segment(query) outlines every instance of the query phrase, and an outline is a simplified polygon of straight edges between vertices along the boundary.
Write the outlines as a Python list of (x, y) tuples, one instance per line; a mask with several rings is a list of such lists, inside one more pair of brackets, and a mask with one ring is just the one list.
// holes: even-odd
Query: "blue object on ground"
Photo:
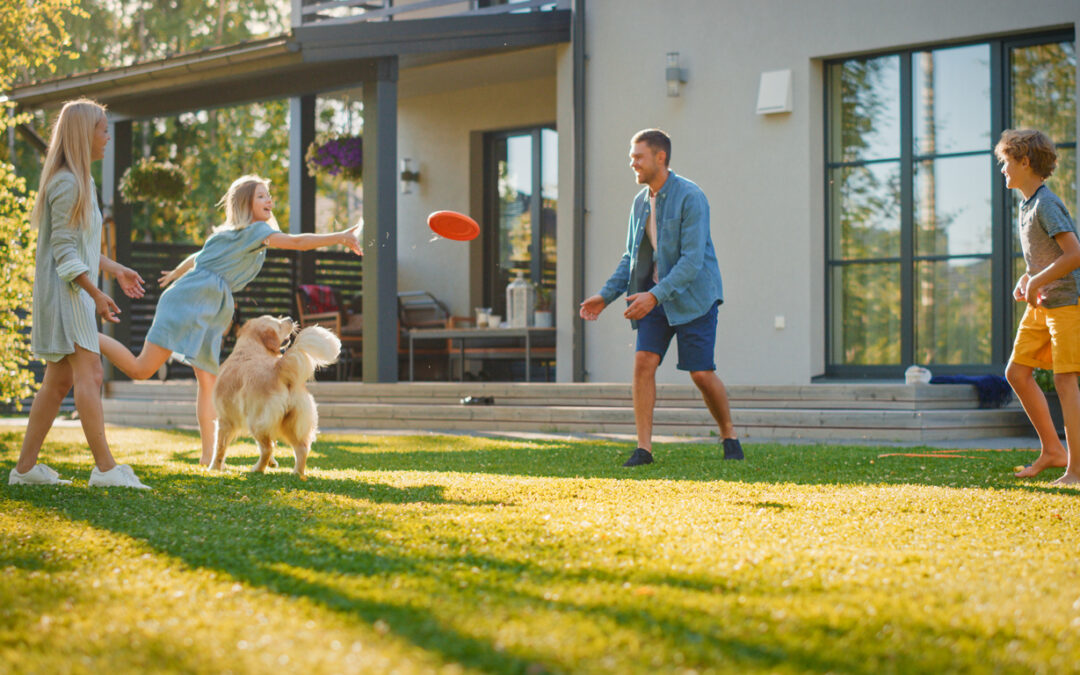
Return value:
[(931, 377), (930, 384), (970, 384), (976, 387), (978, 394), (980, 408), (1001, 408), (1010, 402), (1013, 393), (1011, 387), (1003, 376), (993, 375), (970, 376), (966, 375), (940, 375)]

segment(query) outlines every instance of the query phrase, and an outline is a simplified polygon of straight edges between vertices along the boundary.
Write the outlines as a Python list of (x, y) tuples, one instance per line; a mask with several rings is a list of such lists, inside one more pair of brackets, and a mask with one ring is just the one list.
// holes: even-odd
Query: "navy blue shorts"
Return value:
[(657, 304), (651, 312), (638, 321), (636, 350), (656, 353), (663, 359), (673, 336), (677, 338), (679, 360), (677, 364), (678, 369), (686, 371), (715, 371), (716, 367), (714, 358), (718, 308), (719, 302), (714, 302), (711, 308), (703, 315), (686, 324), (671, 326), (662, 305)]

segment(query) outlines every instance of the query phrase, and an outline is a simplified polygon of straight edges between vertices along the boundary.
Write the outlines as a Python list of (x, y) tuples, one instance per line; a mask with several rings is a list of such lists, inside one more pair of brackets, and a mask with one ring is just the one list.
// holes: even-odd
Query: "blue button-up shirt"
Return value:
[[(723, 302), (721, 275), (711, 237), (708, 200), (696, 184), (669, 171), (668, 177), (656, 196), (657, 243), (654, 257), (659, 281), (650, 291), (663, 307), (671, 325), (685, 324), (704, 315), (715, 302)], [(615, 271), (599, 293), (608, 305), (621, 294), (630, 291), (629, 285), (637, 273), (638, 252), (646, 233), (650, 213), (649, 190), (647, 185), (635, 198), (630, 214), (626, 249)]]

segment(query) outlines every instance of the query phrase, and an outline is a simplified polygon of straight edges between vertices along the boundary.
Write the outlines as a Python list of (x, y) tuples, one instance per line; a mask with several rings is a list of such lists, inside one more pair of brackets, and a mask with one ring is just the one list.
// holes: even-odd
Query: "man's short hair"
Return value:
[(1051, 175), (1056, 167), (1057, 161), (1056, 149), (1051, 139), (1041, 131), (1028, 129), (1014, 130), (1010, 129), (1004, 131), (994, 149), (994, 154), (998, 159), (1003, 161), (1006, 156), (1017, 161), (1028, 158), (1031, 169), (1039, 176), (1045, 179)]
[(634, 144), (641, 142), (646, 143), (654, 152), (665, 151), (665, 166), (669, 165), (671, 157), (671, 141), (669, 136), (663, 131), (659, 129), (646, 129), (638, 132), (633, 136), (631, 143)]

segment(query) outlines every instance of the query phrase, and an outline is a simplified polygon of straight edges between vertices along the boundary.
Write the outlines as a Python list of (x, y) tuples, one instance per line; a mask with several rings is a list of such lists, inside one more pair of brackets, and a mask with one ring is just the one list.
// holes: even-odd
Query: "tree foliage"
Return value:
[[(4, 279), (5, 289), (0, 295), (0, 404), (20, 406), (20, 401), (33, 394), (34, 378), (28, 367), (31, 357), (29, 338), (36, 233), (30, 229), (29, 216), (35, 194), (28, 190), (26, 180), (17, 175), (6, 146), (0, 162), (0, 278)], [(67, 28), (68, 20), (83, 17), (74, 0), (0, 0), (0, 91), (7, 91), (14, 82), (29, 72), (54, 72), (58, 62), (72, 55)], [(0, 137), (6, 138), (15, 125), (27, 122), (29, 115), (12, 115), (11, 103), (4, 101), (0, 108)]]

